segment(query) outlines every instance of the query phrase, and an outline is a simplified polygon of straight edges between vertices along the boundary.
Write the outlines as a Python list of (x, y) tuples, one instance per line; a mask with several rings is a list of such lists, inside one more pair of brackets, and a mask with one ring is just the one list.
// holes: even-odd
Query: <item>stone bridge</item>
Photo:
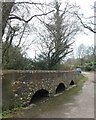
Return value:
[(21, 71), (15, 70), (13, 71), (11, 70), (7, 71), (3, 71), (2, 74), (2, 81), (3, 89), (2, 87), (3, 99), (3, 109), (5, 110), (6, 108), (10, 109), (18, 105), (20, 106), (32, 103), (35, 99), (37, 97), (53, 96), (55, 94), (61, 91), (65, 90), (71, 85), (77, 84), (79, 79), (80, 79), (81, 75), (79, 75), (74, 71), (27, 71)]

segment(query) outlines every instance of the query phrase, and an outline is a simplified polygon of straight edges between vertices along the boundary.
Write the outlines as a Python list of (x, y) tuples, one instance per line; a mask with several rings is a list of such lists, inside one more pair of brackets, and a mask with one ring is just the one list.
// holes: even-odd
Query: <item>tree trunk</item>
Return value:
[(14, 4), (14, 2), (3, 2), (2, 5), (2, 37), (4, 33), (4, 32), (7, 22), (9, 16), (12, 8)]

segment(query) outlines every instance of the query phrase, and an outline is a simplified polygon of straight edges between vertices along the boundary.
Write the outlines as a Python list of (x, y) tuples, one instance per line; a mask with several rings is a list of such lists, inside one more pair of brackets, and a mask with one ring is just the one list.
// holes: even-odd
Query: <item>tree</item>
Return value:
[[(50, 69), (54, 69), (55, 68), (56, 70), (56, 66), (58, 66), (62, 60), (63, 59), (67, 56), (65, 55), (67, 55), (73, 51), (71, 48), (71, 45), (75, 42), (71, 40), (75, 37), (75, 35), (81, 31), (81, 27), (79, 26), (79, 22), (74, 13), (78, 13), (79, 7), (75, 5), (71, 5), (67, 2), (66, 1), (64, 10), (60, 10), (61, 4), (57, 1), (55, 1), (55, 5), (54, 7), (55, 9), (55, 13), (54, 13), (52, 18), (52, 15), (49, 21), (49, 23), (44, 23), (46, 22), (42, 21), (39, 19), (45, 26), (46, 27), (48, 32), (47, 37), (47, 39), (44, 35), (40, 34), (42, 39), (41, 40), (43, 39), (44, 42), (47, 49), (47, 51), (45, 52), (47, 56), (47, 61), (49, 70)], [(41, 42), (41, 44), (42, 46), (43, 42)]]
[[(8, 49), (3, 57), (2, 65), (3, 69), (17, 69), (18, 67), (18, 69), (23, 65), (21, 65), (23, 57), (23, 56), (20, 51), (20, 49), (18, 49), (12, 45), (11, 45), (9, 49)], [(3, 51), (3, 47), (8, 46), (8, 42), (6, 45), (3, 41), (2, 48)]]
[[(42, 6), (45, 4), (41, 3), (37, 3), (30, 1), (32, 2), (27, 1), (29, 2), (17, 2), (13, 1), (15, 2), (3, 2), (2, 5), (2, 21), (4, 21), (2, 25), (2, 33), (3, 39), (1, 39), (10, 43), (9, 45), (10, 46), (6, 48), (3, 54), (5, 54), (5, 51), (9, 48), (12, 43), (17, 43), (17, 47), (21, 47), (22, 40), (23, 38), (23, 43), (28, 40), (28, 38), (27, 40), (29, 33), (30, 35), (30, 31), (32, 31), (33, 27), (32, 23), (30, 24), (29, 22), (35, 17), (36, 19), (37, 15), (39, 18), (39, 16), (43, 16), (43, 15), (45, 16), (54, 11), (54, 10), (49, 11), (45, 13), (42, 11), (41, 11), (39, 7), (36, 6)], [(38, 8), (39, 14), (35, 13), (33, 15), (32, 10), (35, 11), (33, 8), (34, 5), (37, 10)], [(28, 47), (30, 45), (27, 45), (27, 49)], [(25, 38), (25, 41), (24, 40)]]
[(49, 69), (48, 64), (48, 57), (46, 53), (42, 52), (38, 57), (38, 58), (33, 60), (33, 63), (34, 69), (39, 70), (48, 70)]
[(84, 57), (86, 54), (86, 46), (84, 44), (80, 44), (78, 48), (77, 53), (79, 59)]
[(96, 0), (94, 3), (94, 8), (93, 6), (94, 11), (94, 15), (87, 18), (87, 21), (83, 14), (81, 15), (80, 15), (76, 13), (75, 14), (78, 18), (79, 19), (82, 26), (87, 29), (93, 33), (96, 33)]
[[(26, 53), (22, 53), (21, 50), (21, 48), (17, 48), (16, 46), (10, 45), (9, 49), (6, 51), (3, 57), (3, 61), (2, 66), (3, 69), (13, 69), (18, 70), (19, 69), (24, 70), (28, 69), (32, 70), (33, 68), (33, 61), (29, 58), (26, 57)], [(8, 42), (7, 45), (4, 41), (2, 45), (2, 50), (5, 50), (3, 48), (6, 46), (8, 46)]]
[(74, 60), (78, 62), (77, 66), (83, 67), (81, 68), (84, 70), (89, 70), (87, 71), (95, 70), (95, 65), (94, 54), (94, 50), (95, 50), (93, 45), (91, 46), (86, 46), (82, 44), (78, 47), (77, 54), (78, 56), (76, 60)]
[[(79, 19), (82, 26), (87, 29), (91, 32), (94, 33), (94, 38), (96, 38), (96, 2), (95, 0), (93, 9), (94, 11), (94, 15), (89, 17), (89, 19), (88, 17), (86, 22), (86, 18), (85, 20), (84, 15), (82, 16), (78, 15), (80, 14), (75, 13), (75, 14), (78, 18)], [(94, 40), (94, 61), (96, 61), (96, 49), (95, 51), (96, 47), (96, 43)]]
[(14, 4), (14, 2), (2, 2), (2, 22), (3, 20), (2, 25), (2, 37), (4, 35), (4, 31), (7, 24), (8, 19), (10, 15), (11, 10)]
[(77, 50), (77, 55), (80, 61), (80, 65), (84, 65), (85, 57), (87, 53), (86, 46), (83, 44), (79, 45), (79, 46)]
[(96, 31), (93, 27), (92, 29), (92, 25), (96, 26), (95, 25), (94, 23), (91, 23), (91, 26), (84, 22), (83, 21), (81, 17), (76, 13), (75, 14), (78, 18), (80, 21), (82, 26), (90, 31), (94, 33), (96, 33)]

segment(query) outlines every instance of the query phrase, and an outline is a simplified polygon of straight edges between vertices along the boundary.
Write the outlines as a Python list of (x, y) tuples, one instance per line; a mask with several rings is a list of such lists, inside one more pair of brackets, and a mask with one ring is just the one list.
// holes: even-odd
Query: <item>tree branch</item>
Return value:
[(50, 11), (46, 13), (34, 15), (27, 20), (25, 20), (15, 15), (12, 17), (7, 18), (10, 20), (11, 19), (17, 19), (21, 21), (23, 21), (27, 23), (33, 19), (35, 17), (37, 17), (49, 14), (55, 10), (51, 10), (53, 11)]
[(13, 4), (29, 4), (40, 5), (45, 5), (43, 3), (39, 3), (29, 2), (16, 2)]
[(18, 44), (16, 47), (19, 47), (20, 44), (24, 34), (26, 27), (27, 24), (25, 23), (21, 36)]
[(94, 33), (96, 33), (95, 29), (94, 31), (90, 26), (88, 26), (85, 24), (83, 22), (79, 15), (76, 13), (75, 14), (78, 18), (83, 26), (85, 28), (89, 30)]

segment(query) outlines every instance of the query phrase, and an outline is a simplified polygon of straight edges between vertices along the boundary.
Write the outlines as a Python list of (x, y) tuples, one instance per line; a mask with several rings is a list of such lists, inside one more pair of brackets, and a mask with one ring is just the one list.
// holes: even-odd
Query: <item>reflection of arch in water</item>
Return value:
[(72, 80), (69, 85), (71, 85), (71, 86), (75, 84), (73, 80)]
[(45, 97), (48, 97), (49, 96), (49, 92), (47, 90), (43, 89), (36, 91), (34, 95), (33, 95), (31, 99), (30, 104), (35, 102)]
[(61, 83), (57, 86), (56, 91), (56, 93), (59, 93), (65, 91), (65, 85), (62, 83)]

